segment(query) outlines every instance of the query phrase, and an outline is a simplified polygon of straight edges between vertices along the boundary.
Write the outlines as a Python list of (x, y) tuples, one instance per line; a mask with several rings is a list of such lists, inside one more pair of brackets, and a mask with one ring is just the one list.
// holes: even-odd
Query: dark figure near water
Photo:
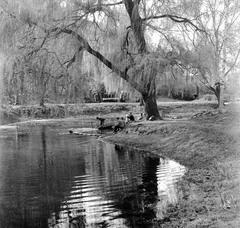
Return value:
[(100, 126), (103, 126), (105, 121), (105, 119), (104, 118), (96, 117), (96, 119), (100, 121)]
[(130, 121), (135, 121), (135, 119), (132, 113), (130, 112), (127, 116), (127, 117), (129, 120)]
[(144, 114), (142, 113), (140, 113), (140, 115), (137, 120), (138, 121), (142, 121), (144, 118)]
[(125, 126), (124, 120), (120, 120), (119, 116), (118, 118), (117, 116), (116, 121), (113, 128), (114, 133), (115, 133), (120, 130), (124, 128)]

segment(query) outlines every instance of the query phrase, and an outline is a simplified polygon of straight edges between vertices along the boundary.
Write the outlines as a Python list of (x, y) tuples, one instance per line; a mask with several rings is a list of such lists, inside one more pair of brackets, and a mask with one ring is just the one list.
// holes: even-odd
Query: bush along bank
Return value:
[(85, 104), (73, 105), (55, 104), (57, 105), (38, 106), (34, 105), (30, 106), (10, 106), (6, 109), (9, 114), (13, 113), (19, 117), (24, 118), (40, 119), (57, 118), (63, 118), (71, 116), (88, 115), (95, 115), (100, 113), (104, 114), (105, 113), (117, 112), (131, 109), (132, 108), (127, 105), (122, 104), (116, 105), (104, 105), (106, 104), (100, 105), (89, 105)]

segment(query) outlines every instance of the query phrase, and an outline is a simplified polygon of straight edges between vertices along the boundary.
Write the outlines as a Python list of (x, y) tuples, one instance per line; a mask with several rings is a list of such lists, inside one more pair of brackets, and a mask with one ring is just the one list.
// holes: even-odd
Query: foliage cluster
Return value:
[[(1, 47), (3, 79), (4, 90), (2, 95), (5, 103), (20, 104), (33, 104), (38, 103), (44, 107), (45, 102), (56, 103), (76, 103), (81, 102), (99, 92), (103, 83), (108, 93), (115, 92), (118, 96), (122, 90), (131, 92), (135, 96), (152, 96), (159, 94), (182, 99), (191, 99), (200, 91), (205, 91), (204, 86), (217, 96), (219, 103), (227, 87), (229, 92), (238, 90), (239, 81), (236, 76), (238, 72), (237, 64), (240, 51), (238, 40), (239, 3), (235, 0), (217, 1), (208, 0), (200, 1), (177, 1), (171, 2), (154, 0), (150, 2), (145, 0), (139, 1), (107, 1), (103, 0), (81, 1), (38, 0), (33, 2), (29, 0), (21, 1), (4, 0), (1, 5), (1, 32), (0, 43)], [(148, 102), (152, 99), (146, 98), (144, 102)]]

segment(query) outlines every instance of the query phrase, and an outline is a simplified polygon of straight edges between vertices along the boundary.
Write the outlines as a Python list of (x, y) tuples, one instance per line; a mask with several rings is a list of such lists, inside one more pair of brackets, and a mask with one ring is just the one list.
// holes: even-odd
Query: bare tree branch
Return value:
[(180, 23), (185, 23), (190, 24), (193, 28), (194, 26), (195, 30), (200, 31), (206, 33), (206, 31), (205, 30), (200, 28), (197, 26), (190, 20), (186, 18), (175, 15), (168, 14), (164, 14), (162, 15), (150, 16), (142, 19), (142, 21), (146, 21), (154, 19), (168, 18), (175, 22)]
[[(51, 33), (57, 32), (58, 33), (65, 33), (71, 35), (77, 39), (80, 43), (82, 48), (86, 50), (89, 53), (94, 56), (106, 66), (110, 69), (115, 73), (119, 75), (120, 77), (126, 81), (135, 88), (137, 88), (140, 86), (130, 78), (126, 71), (122, 71), (114, 64), (106, 58), (100, 53), (92, 48), (89, 44), (81, 35), (74, 31), (70, 29), (64, 28), (62, 29), (57, 27), (49, 30), (44, 29), (44, 31), (50, 34)], [(73, 61), (75, 60), (73, 56), (72, 62)]]
[(48, 37), (48, 33), (47, 33), (42, 42), (38, 47), (27, 54), (27, 56), (31, 56), (36, 52), (37, 52), (42, 48)]
[(102, 6), (106, 6), (106, 7), (119, 5), (123, 4), (123, 1), (121, 1), (114, 3), (102, 4)]
[(68, 68), (75, 62), (77, 54), (83, 50), (83, 47), (80, 46), (78, 50), (74, 55), (68, 62), (67, 67)]
[(235, 67), (240, 54), (240, 48), (239, 48), (236, 56), (234, 60), (234, 62), (231, 67), (226, 71), (228, 72), (225, 72), (224, 77), (226, 77), (234, 68)]

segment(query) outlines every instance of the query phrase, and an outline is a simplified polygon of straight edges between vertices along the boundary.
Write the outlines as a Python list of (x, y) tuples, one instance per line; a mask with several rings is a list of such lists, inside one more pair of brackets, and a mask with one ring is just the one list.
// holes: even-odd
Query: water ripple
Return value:
[(117, 228), (137, 227), (151, 227), (149, 217), (153, 219), (162, 219), (168, 205), (176, 202), (181, 194), (177, 185), (186, 171), (186, 168), (173, 161), (142, 153), (125, 148), (116, 148), (110, 144), (98, 141), (95, 137), (63, 134), (58, 130), (44, 128), (40, 129), (34, 128), (32, 132), (21, 137), (10, 132), (7, 138), (1, 138), (0, 151), (0, 216), (6, 219), (0, 222), (0, 227), (16, 228), (23, 228), (27, 226), (33, 228), (55, 228), (76, 227), (104, 227)]

